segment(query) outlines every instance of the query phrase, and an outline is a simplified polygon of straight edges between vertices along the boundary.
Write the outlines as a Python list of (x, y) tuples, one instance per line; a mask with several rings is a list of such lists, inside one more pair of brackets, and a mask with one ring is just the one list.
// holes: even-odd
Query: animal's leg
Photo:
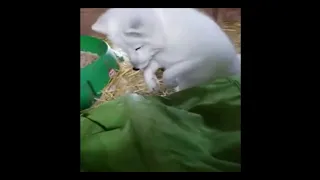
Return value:
[(179, 86), (177, 86), (174, 88), (175, 92), (179, 92), (180, 90)]
[(214, 75), (216, 71), (214, 67), (210, 66), (202, 66), (202, 65), (198, 63), (196, 67), (194, 67), (183, 73), (177, 78), (176, 77), (178, 89), (177, 87), (176, 89), (174, 90), (179, 91), (197, 86), (212, 80), (216, 79), (217, 77)]
[(198, 67), (199, 65), (199, 61), (195, 60), (191, 60), (193, 61), (185, 61), (175, 64), (164, 71), (163, 76), (163, 81), (166, 87), (174, 87), (178, 86), (177, 78), (179, 77), (183, 77), (183, 75), (188, 73), (188, 72), (192, 71)]
[(177, 83), (178, 85), (175, 89), (176, 92), (181, 91), (190, 87), (192, 87), (193, 83), (194, 84), (192, 80), (190, 79), (184, 78), (183, 80), (179, 79), (178, 78)]
[(159, 91), (158, 79), (157, 78), (155, 74), (155, 73), (160, 67), (158, 63), (156, 61), (152, 60), (151, 61), (147, 68), (145, 69), (144, 70), (144, 78), (146, 83), (148, 87), (150, 92), (153, 91)]
[(200, 84), (203, 82), (206, 82), (209, 78), (210, 80), (210, 76), (204, 77), (205, 76), (199, 77), (197, 77), (197, 74), (190, 73), (189, 75), (186, 75), (177, 79), (177, 84), (179, 85), (175, 88), (176, 92), (181, 91), (186, 89), (191, 88)]

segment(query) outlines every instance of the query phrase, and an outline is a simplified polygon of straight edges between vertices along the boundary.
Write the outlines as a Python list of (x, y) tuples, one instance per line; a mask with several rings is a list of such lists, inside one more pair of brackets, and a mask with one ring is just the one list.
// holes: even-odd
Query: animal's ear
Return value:
[(142, 32), (141, 30), (143, 26), (143, 23), (141, 18), (137, 16), (137, 17), (132, 18), (129, 22), (128, 28), (124, 31), (124, 34), (127, 36), (137, 37), (141, 37), (142, 36)]
[(105, 34), (107, 33), (108, 25), (108, 19), (104, 17), (107, 15), (104, 14), (102, 15), (101, 15), (91, 27), (92, 30), (100, 33)]
[(92, 30), (100, 33), (104, 31), (105, 28), (103, 26), (100, 22), (95, 22), (91, 27)]

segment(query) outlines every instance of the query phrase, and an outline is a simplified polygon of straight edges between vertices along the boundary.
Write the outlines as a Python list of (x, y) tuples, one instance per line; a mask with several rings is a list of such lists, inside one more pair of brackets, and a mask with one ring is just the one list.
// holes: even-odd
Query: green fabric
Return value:
[(240, 77), (236, 76), (218, 80), (213, 83), (179, 92), (166, 97), (146, 97), (135, 94), (129, 94), (112, 101), (105, 103), (97, 108), (85, 111), (81, 115), (81, 169), (91, 172), (130, 172), (134, 171), (143, 172), (163, 172), (167, 171), (186, 172), (239, 172), (241, 167), (240, 156), (240, 150), (241, 146), (240, 137), (241, 132), (240, 125)]

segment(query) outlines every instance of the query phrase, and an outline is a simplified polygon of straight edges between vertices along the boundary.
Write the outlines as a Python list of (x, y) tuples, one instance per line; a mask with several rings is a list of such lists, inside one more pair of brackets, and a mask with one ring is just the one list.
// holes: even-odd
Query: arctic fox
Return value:
[(209, 17), (195, 9), (189, 8), (112, 8), (103, 13), (92, 26), (93, 30), (106, 35), (113, 43), (127, 53), (134, 70), (143, 70), (145, 81), (150, 90), (156, 91), (159, 89), (155, 73), (159, 68), (164, 68), (163, 81), (166, 86), (176, 88), (176, 90), (181, 90), (197, 86), (220, 77), (225, 77), (231, 75), (240, 74), (240, 57), (236, 52), (235, 48), (230, 40), (217, 24)]

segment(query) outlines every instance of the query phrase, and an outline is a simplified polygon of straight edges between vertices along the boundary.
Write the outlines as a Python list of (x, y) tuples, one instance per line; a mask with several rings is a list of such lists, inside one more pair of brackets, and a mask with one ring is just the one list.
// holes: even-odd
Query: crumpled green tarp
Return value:
[(105, 103), (97, 108), (85, 111), (81, 115), (81, 169), (85, 171), (94, 172), (130, 172), (134, 171), (145, 172), (162, 172), (166, 171), (189, 172), (211, 171), (216, 172), (240, 172), (240, 149), (241, 145), (240, 138), (241, 131), (240, 126), (240, 77), (236, 76), (218, 80), (213, 83), (179, 92), (166, 97), (146, 97), (135, 94), (129, 94), (112, 101)]

